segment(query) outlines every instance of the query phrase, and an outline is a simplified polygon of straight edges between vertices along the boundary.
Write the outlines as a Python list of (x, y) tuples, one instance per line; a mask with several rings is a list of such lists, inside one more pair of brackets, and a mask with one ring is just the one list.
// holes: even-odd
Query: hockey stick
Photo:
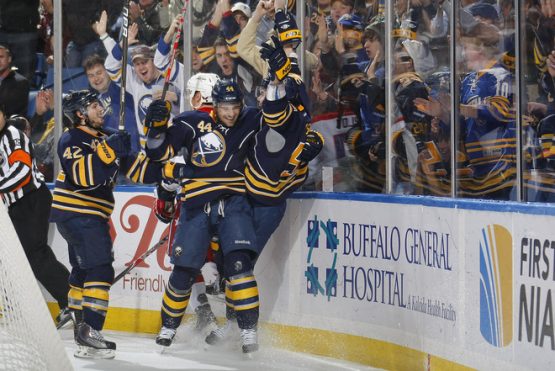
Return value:
[(168, 67), (166, 73), (162, 92), (161, 99), (163, 102), (169, 87), (171, 75), (177, 52), (179, 42), (181, 38), (183, 30), (183, 25), (189, 1), (190, 0), (185, 0), (185, 3), (181, 11), (182, 17), (179, 23), (179, 27), (175, 36), (174, 42), (172, 46), (172, 53)]
[[(163, 237), (163, 238), (150, 248), (138, 258), (130, 265), (119, 274), (115, 278), (112, 284), (113, 285), (132, 270), (139, 264), (145, 260), (149, 256), (161, 246), (170, 238), (170, 233), (169, 233)], [(72, 319), (71, 315), (68, 315), (56, 325), (56, 329), (60, 329)]]
[(129, 18), (129, 0), (125, 0), (122, 12), (123, 21), (122, 28), (122, 55), (120, 96), (120, 107), (118, 128), (121, 132), (125, 130), (125, 104), (126, 84), (128, 56), (128, 40)]
[(139, 264), (143, 262), (149, 256), (154, 252), (168, 240), (170, 236), (169, 233), (163, 237), (163, 238), (150, 248), (132, 263), (125, 269), (116, 276), (112, 284), (113, 285), (127, 274), (132, 270)]

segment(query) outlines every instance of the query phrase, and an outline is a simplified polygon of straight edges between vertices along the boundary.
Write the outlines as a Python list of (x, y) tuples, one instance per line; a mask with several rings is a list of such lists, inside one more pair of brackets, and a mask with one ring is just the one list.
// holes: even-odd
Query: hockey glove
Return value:
[(323, 147), (324, 143), (324, 138), (318, 131), (309, 130), (306, 136), (306, 139), (304, 143), (304, 146), (299, 157), (300, 160), (307, 163), (315, 158), (319, 154)]
[(282, 46), (277, 37), (273, 36), (271, 38), (275, 46), (273, 46), (267, 42), (262, 43), (260, 53), (261, 57), (267, 61), (270, 67), (269, 71), (272, 76), (272, 78), (276, 78), (280, 81), (284, 79), (291, 70), (291, 62), (285, 53)]
[(302, 41), (302, 36), (301, 32), (298, 28), (296, 21), (292, 13), (283, 11), (281, 8), (275, 11), (274, 27), (277, 33), (282, 44), (290, 44), (295, 50)]
[(156, 200), (154, 209), (156, 217), (161, 221), (166, 224), (170, 223), (176, 215), (175, 199), (176, 193), (166, 190), (162, 184), (159, 184), (156, 189)]
[(157, 129), (163, 131), (167, 128), (170, 116), (171, 108), (171, 104), (169, 101), (155, 100), (149, 106), (146, 113), (145, 120), (145, 127)]
[(193, 177), (194, 173), (193, 168), (189, 165), (181, 163), (177, 163), (173, 161), (169, 161), (164, 164), (164, 166), (162, 170), (162, 174), (163, 178), (168, 180), (177, 179), (188, 179)]
[(111, 135), (99, 144), (96, 149), (97, 154), (102, 162), (106, 164), (112, 164), (117, 158), (126, 156), (129, 152), (131, 147), (130, 136), (127, 132), (121, 131)]

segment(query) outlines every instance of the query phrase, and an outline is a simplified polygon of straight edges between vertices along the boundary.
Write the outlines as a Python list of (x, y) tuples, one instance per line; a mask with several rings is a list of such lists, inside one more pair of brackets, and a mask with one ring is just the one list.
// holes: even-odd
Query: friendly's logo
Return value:
[(501, 225), (494, 224), (483, 227), (480, 243), (480, 331), (483, 337), (487, 342), (496, 347), (504, 347), (510, 344), (513, 338), (513, 328), (512, 324), (513, 314), (513, 276), (512, 237), (509, 231)]
[[(307, 257), (307, 265), (305, 273), (307, 280), (307, 293), (316, 296), (319, 294), (327, 296), (329, 302), (332, 296), (336, 296), (337, 282), (337, 271), (336, 267), (337, 261), (337, 249), (339, 242), (337, 235), (337, 222), (328, 219), (328, 221), (319, 220), (316, 215), (313, 219), (308, 221), (307, 228), (307, 236), (306, 241), (308, 250)], [(326, 242), (325, 249), (320, 244), (320, 235), (324, 236)]]

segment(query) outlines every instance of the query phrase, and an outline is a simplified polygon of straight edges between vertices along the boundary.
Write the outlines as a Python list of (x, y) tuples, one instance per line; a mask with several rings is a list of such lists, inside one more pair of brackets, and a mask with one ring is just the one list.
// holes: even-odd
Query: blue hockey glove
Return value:
[(269, 71), (272, 77), (276, 78), (280, 81), (284, 79), (291, 70), (291, 62), (285, 53), (282, 46), (280, 42), (276, 36), (272, 36), (271, 38), (275, 46), (273, 46), (267, 42), (262, 43), (260, 53), (261, 57), (267, 61), (270, 67)]
[(111, 135), (99, 144), (96, 149), (97, 154), (103, 163), (110, 164), (114, 162), (117, 158), (126, 156), (129, 152), (131, 148), (131, 143), (130, 136), (126, 131), (121, 131)]
[(164, 166), (162, 170), (162, 174), (163, 178), (168, 180), (175, 179), (188, 179), (193, 177), (194, 173), (193, 168), (189, 165), (181, 163), (173, 162), (174, 161), (169, 161), (164, 164)]
[(304, 162), (308, 162), (312, 160), (319, 154), (323, 147), (324, 143), (324, 139), (322, 135), (318, 132), (311, 130), (306, 134), (306, 139), (304, 143), (304, 146), (299, 157), (300, 160)]
[(171, 104), (169, 101), (155, 100), (149, 106), (146, 113), (144, 126), (148, 128), (154, 128), (160, 130), (164, 130), (167, 128), (170, 116), (171, 108)]

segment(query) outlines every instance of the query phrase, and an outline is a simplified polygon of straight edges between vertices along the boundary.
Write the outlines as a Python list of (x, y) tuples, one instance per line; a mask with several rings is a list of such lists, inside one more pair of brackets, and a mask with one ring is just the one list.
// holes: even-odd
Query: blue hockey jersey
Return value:
[(167, 131), (162, 144), (155, 148), (149, 148), (147, 142), (146, 153), (149, 158), (156, 161), (167, 161), (185, 149), (185, 161), (193, 168), (194, 177), (182, 181), (183, 188), (181, 194), (181, 198), (186, 208), (192, 208), (201, 206), (224, 195), (245, 193), (244, 171), (249, 141), (258, 129), (261, 118), (261, 112), (255, 108), (244, 107), (235, 125), (230, 128), (216, 122), (214, 114), (201, 111), (187, 111), (175, 117)]
[[(267, 205), (274, 205), (284, 201), (288, 195), (301, 186), (308, 176), (308, 163), (299, 161), (299, 156), (303, 149), (307, 131), (310, 127), (305, 122), (303, 115), (290, 104), (286, 98), (274, 101), (264, 100), (263, 112), (264, 122), (260, 122), (260, 129), (253, 139), (247, 160), (247, 166), (245, 170), (245, 178), (248, 195), (258, 202)], [(285, 142), (279, 150), (271, 151), (267, 145), (275, 139), (279, 138)]]
[(121, 158), (109, 164), (102, 161), (96, 151), (97, 146), (106, 138), (109, 133), (95, 130), (84, 126), (80, 126), (64, 132), (58, 143), (57, 151), (61, 164), (61, 170), (56, 180), (50, 220), (54, 222), (63, 220), (80, 215), (92, 216), (108, 219), (113, 211), (114, 205), (113, 189), (118, 172), (122, 171), (133, 181), (139, 183), (153, 183), (161, 181), (161, 165), (157, 163), (152, 163), (143, 153), (135, 154), (130, 153), (127, 157)]
[(467, 166), (471, 175), (470, 179), (461, 179), (461, 187), (464, 194), (472, 196), (481, 196), (505, 188), (513, 186), (516, 172), (516, 137), (513, 88), (514, 76), (498, 62), (488, 68), (477, 72), (470, 73), (462, 80), (460, 99), (461, 104), (475, 106), (477, 110), (477, 118), (465, 117), (461, 121), (462, 137), (464, 147), (468, 161)]

